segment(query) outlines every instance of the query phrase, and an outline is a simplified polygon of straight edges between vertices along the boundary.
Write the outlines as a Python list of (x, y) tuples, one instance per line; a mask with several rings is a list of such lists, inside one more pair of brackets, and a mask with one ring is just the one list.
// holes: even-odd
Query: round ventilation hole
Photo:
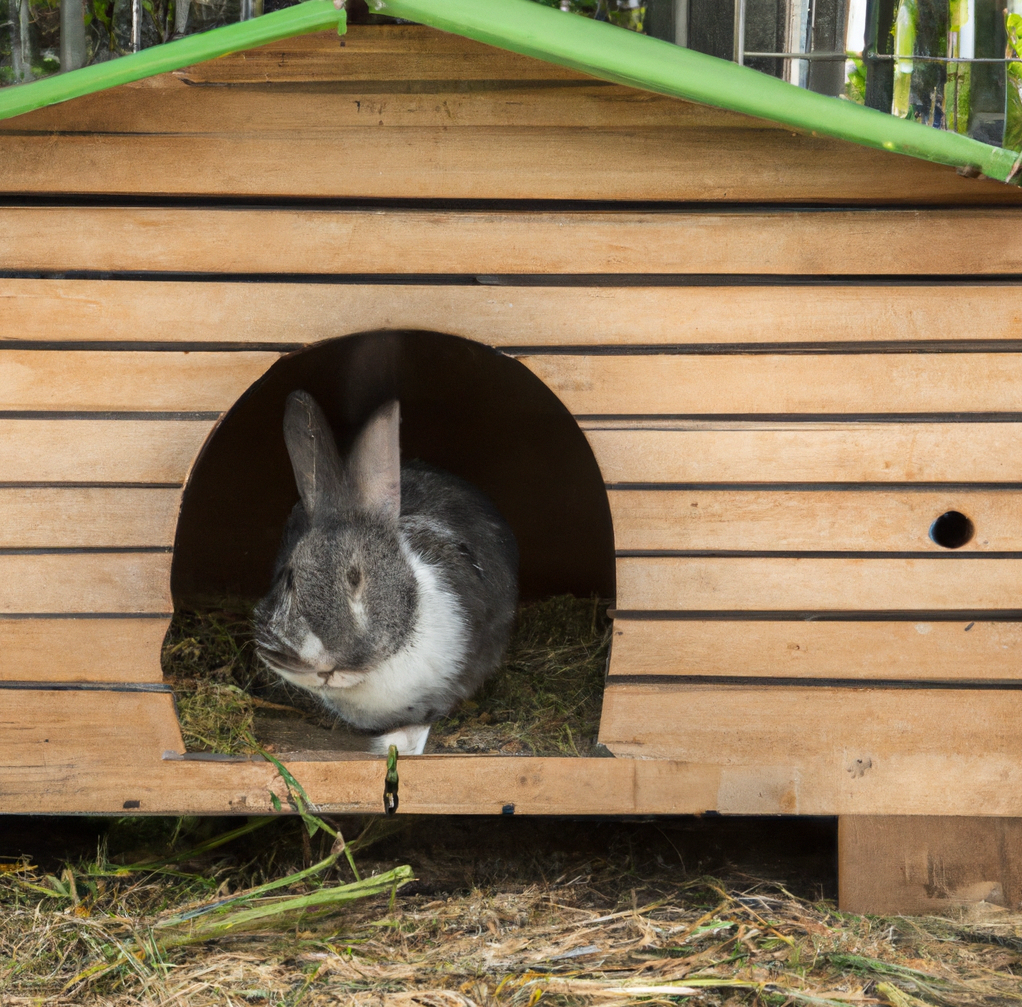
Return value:
[(950, 549), (956, 549), (965, 545), (973, 538), (975, 531), (972, 521), (965, 515), (957, 511), (948, 511), (937, 518), (933, 523), (930, 529), (930, 537), (937, 545)]

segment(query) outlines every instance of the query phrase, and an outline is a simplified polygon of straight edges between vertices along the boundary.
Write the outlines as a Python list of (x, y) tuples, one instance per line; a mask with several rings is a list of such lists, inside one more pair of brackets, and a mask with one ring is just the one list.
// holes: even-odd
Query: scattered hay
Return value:
[(162, 659), (165, 680), (174, 690), (182, 733), (187, 750), (231, 754), (248, 753), (244, 736), (252, 734), (255, 704), (246, 689), (254, 681), (254, 662), (248, 619), (222, 612), (176, 612), (163, 646)]
[[(427, 752), (445, 751), (537, 755), (592, 755), (595, 747), (610, 634), (605, 602), (559, 596), (521, 606), (506, 662), (479, 693), (433, 727)], [(330, 728), (335, 720), (312, 697), (286, 684), (261, 667), (255, 655), (249, 619), (243, 614), (220, 611), (198, 612), (176, 612), (164, 645), (163, 666), (166, 681), (174, 688), (186, 749), (227, 754), (249, 753), (244, 736), (251, 733), (273, 751), (273, 740), (262, 733), (258, 710), (277, 710), (321, 728)], [(337, 748), (345, 748), (343, 734), (336, 733)]]
[(607, 605), (596, 599), (584, 600), (569, 596), (560, 596), (521, 606), (505, 663), (476, 696), (433, 726), (428, 751), (494, 752), (543, 756), (591, 755), (596, 744), (611, 628), (606, 615)]
[[(284, 878), (273, 895), (299, 901), (352, 878), (345, 864), (334, 864), (335, 876), (291, 877), (301, 847), (294, 822), (276, 821), (252, 836), (258, 846), (244, 847), (246, 837), (181, 863), (119, 868), (103, 855), (52, 873), (13, 860), (0, 875), (0, 1001), (7, 1007), (42, 1004), (81, 1007), (265, 1005), (269, 1007), (534, 1007), (538, 1004), (613, 1007), (637, 1002), (725, 1007), (752, 1005), (1003, 1007), (1022, 1001), (1022, 917), (989, 906), (987, 918), (872, 918), (838, 913), (829, 902), (798, 898), (781, 883), (734, 875), (727, 879), (693, 877), (659, 857), (638, 862), (618, 837), (604, 857), (562, 859), (538, 849), (522, 852), (527, 864), (492, 858), (475, 885), (458, 882), (456, 865), (419, 853), (421, 881), (391, 895), (371, 896), (315, 918), (294, 913), (275, 930), (237, 928), (183, 947), (154, 941), (161, 921)], [(393, 870), (393, 859), (371, 860), (360, 850), (358, 864), (367, 877)], [(384, 854), (405, 853), (406, 836), (383, 837)], [(560, 873), (545, 880), (538, 861)]]

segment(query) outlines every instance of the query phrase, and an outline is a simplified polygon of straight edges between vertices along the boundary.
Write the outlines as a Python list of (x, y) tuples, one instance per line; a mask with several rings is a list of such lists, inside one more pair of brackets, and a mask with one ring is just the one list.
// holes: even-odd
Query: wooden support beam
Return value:
[(994, 914), (999, 910), (1018, 911), (1022, 906), (1022, 818), (929, 816), (872, 816), (846, 815), (839, 818), (839, 906), (842, 911), (882, 915), (942, 913), (968, 906), (981, 906)]

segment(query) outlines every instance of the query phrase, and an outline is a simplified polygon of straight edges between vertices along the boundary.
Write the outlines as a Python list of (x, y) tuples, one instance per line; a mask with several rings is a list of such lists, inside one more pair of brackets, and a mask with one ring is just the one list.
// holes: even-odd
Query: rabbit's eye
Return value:
[(359, 568), (355, 566), (351, 566), (346, 573), (348, 583), (352, 590), (356, 590), (360, 586), (362, 579), (362, 574)]

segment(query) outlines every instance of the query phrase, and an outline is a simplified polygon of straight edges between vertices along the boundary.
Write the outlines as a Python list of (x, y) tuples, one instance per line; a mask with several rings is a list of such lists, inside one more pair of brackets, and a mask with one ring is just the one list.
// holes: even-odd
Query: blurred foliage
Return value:
[(0, 84), (20, 83), (56, 72), (59, 68), (60, 0), (0, 0)]
[[(1004, 147), (1022, 152), (1022, 63), (1008, 63), (1007, 68), (1007, 102)], [(1007, 15), (1006, 22), (1009, 55), (1022, 57), (1022, 14), (1013, 13)]]
[(848, 53), (850, 68), (846, 74), (845, 97), (858, 104), (864, 105), (866, 96), (866, 68), (862, 59), (854, 53)]
[(643, 33), (647, 6), (642, 0), (535, 0), (543, 5), (588, 17), (600, 21), (605, 21), (620, 27)]

